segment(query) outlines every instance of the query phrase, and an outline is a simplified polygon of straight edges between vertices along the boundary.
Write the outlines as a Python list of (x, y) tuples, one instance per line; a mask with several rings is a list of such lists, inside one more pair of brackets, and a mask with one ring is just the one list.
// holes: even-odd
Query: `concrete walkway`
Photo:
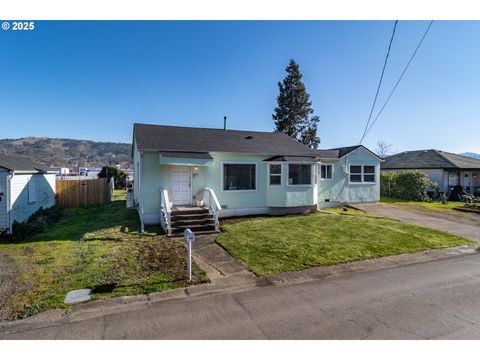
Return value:
[(254, 275), (234, 259), (231, 255), (215, 242), (217, 234), (209, 234), (207, 235), (198, 235), (192, 245), (192, 251), (196, 259), (200, 259), (200, 262), (206, 263), (209, 267), (213, 268), (211, 273), (207, 268), (207, 273), (213, 276), (213, 280), (220, 277), (229, 276), (244, 275), (249, 274)]
[(259, 280), (257, 276), (248, 270), (231, 256), (227, 251), (217, 244), (215, 240), (218, 234), (208, 234), (204, 235), (197, 235), (195, 240), (192, 244), (192, 254), (196, 263), (207, 272), (208, 277), (211, 282), (210, 287), (219, 289), (232, 288), (241, 288), (256, 287)]
[(454, 221), (415, 212), (411, 212), (406, 210), (402, 210), (388, 204), (357, 204), (353, 207), (380, 216), (389, 218), (416, 225), (427, 227), (445, 232), (478, 242), (480, 242), (480, 226), (476, 226), (471, 224), (467, 224), (460, 221)]

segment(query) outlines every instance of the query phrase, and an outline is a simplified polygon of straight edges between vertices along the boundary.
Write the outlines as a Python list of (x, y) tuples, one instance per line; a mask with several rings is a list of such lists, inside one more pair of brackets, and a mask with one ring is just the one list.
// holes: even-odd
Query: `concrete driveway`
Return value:
[(438, 214), (425, 212), (421, 213), (417, 211), (398, 208), (389, 204), (381, 203), (382, 204), (377, 203), (375, 204), (357, 204), (353, 207), (371, 213), (375, 215), (389, 218), (416, 225), (427, 227), (460, 236), (467, 239), (480, 242), (480, 222), (464, 221), (463, 217), (459, 215), (458, 217), (448, 216), (448, 217), (438, 211)]

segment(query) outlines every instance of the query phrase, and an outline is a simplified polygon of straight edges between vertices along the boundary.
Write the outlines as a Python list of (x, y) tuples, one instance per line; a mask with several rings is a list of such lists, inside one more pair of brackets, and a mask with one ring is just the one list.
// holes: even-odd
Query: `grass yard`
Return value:
[(226, 221), (222, 225), (222, 232), (216, 241), (240, 262), (258, 275), (263, 275), (303, 269), (315, 266), (329, 265), (398, 254), (415, 252), (430, 249), (450, 247), (474, 243), (465, 239), (438, 231), (366, 214), (349, 208), (346, 212), (341, 209), (334, 209), (335, 214), (316, 213), (309, 216), (271, 217)]
[(424, 208), (428, 210), (441, 211), (445, 211), (449, 212), (451, 210), (456, 207), (463, 206), (465, 203), (458, 201), (448, 201), (445, 205), (440, 202), (420, 202), (404, 200), (386, 197), (382, 197), (380, 203), (386, 203), (391, 205), (400, 207), (405, 206), (416, 206)]
[[(141, 235), (139, 231), (137, 210), (125, 209), (124, 192), (116, 192), (113, 203), (86, 208), (74, 208), (62, 210), (62, 218), (59, 222), (25, 241), (13, 243), (0, 242), (0, 253), (7, 255), (13, 261), (16, 281), (3, 306), (8, 308), (11, 319), (29, 316), (49, 308), (64, 308), (63, 299), (68, 291), (81, 288), (94, 288), (94, 298), (130, 295), (161, 291), (186, 286), (186, 249), (181, 243), (163, 236), (160, 229), (152, 229)], [(193, 283), (199, 283), (208, 281), (206, 273), (194, 264), (193, 271)]]

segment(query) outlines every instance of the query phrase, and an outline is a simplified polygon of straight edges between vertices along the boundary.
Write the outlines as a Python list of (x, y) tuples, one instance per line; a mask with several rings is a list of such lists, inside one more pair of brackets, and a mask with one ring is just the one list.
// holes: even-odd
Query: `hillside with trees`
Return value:
[(120, 165), (125, 168), (131, 168), (131, 144), (124, 143), (104, 142), (99, 142), (84, 140), (45, 138), (28, 137), (17, 139), (4, 139), (0, 140), (0, 154), (28, 156), (37, 161), (45, 163), (50, 166), (55, 167), (69, 167), (78, 166), (101, 167), (105, 165)]

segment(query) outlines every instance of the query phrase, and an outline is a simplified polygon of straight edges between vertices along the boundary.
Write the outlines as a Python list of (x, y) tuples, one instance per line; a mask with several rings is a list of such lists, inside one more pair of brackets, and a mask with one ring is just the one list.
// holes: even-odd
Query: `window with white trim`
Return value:
[(375, 183), (375, 166), (371, 165), (350, 165), (350, 176), (349, 174), (350, 179), (350, 183)]
[(34, 203), (36, 200), (36, 177), (32, 175), (28, 182), (28, 202), (30, 203)]
[(303, 164), (288, 164), (288, 185), (312, 185), (312, 167), (309, 163), (308, 165)]
[(370, 166), (370, 165), (368, 166), (363, 166), (363, 182), (366, 183), (375, 183), (375, 166)]
[(281, 186), (282, 184), (282, 165), (280, 164), (269, 164), (269, 185), (272, 186)]
[(223, 190), (226, 191), (251, 190), (256, 190), (256, 164), (224, 163), (223, 166)]
[(333, 165), (331, 164), (325, 164), (320, 166), (320, 179), (324, 180), (328, 179), (332, 179), (333, 175)]

